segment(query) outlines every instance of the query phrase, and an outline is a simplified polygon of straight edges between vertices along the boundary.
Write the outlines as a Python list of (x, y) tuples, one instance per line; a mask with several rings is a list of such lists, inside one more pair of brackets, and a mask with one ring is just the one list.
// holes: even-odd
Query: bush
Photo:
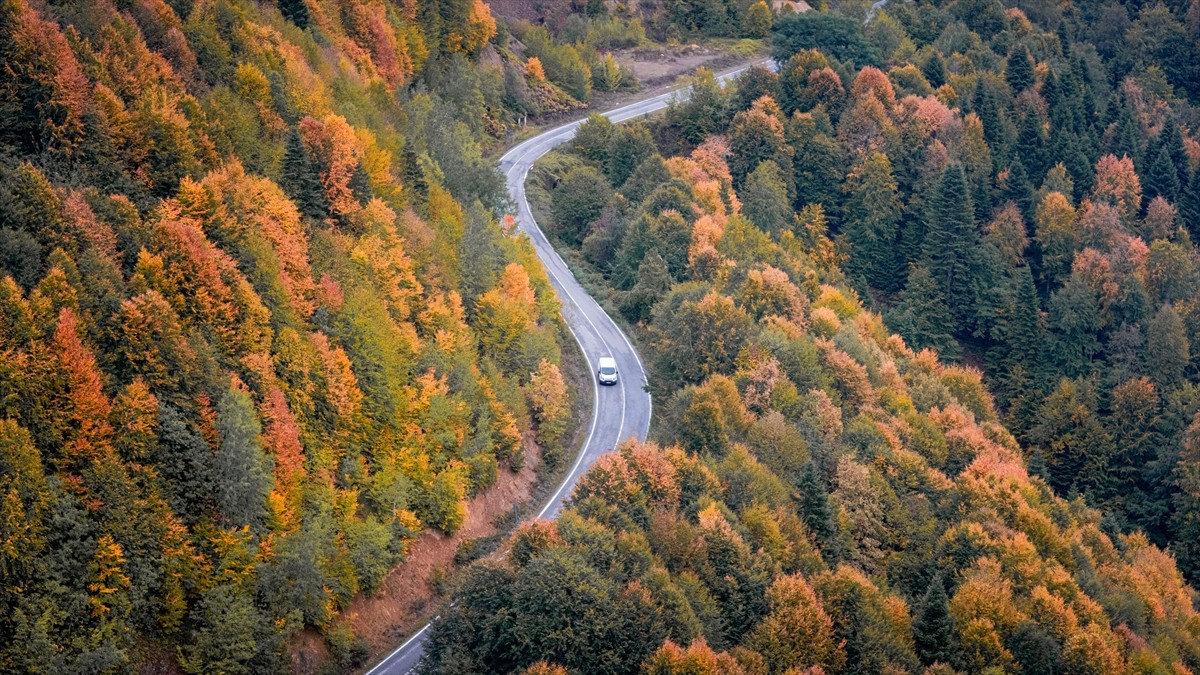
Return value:
[(358, 668), (365, 664), (370, 655), (370, 646), (366, 639), (356, 634), (348, 621), (342, 621), (329, 630), (324, 636), (334, 660), (343, 671)]

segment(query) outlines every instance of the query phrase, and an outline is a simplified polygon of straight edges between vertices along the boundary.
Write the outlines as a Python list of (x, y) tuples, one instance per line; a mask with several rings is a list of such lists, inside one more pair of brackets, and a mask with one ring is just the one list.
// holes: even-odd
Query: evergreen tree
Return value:
[(1171, 520), (1171, 532), (1174, 538), (1173, 551), (1177, 557), (1181, 571), (1193, 578), (1200, 574), (1200, 413), (1197, 414), (1183, 435), (1183, 448), (1179, 456), (1171, 481), (1177, 489), (1173, 491), (1172, 498), (1174, 514)]
[[(980, 77), (977, 81), (972, 97), (972, 111), (978, 115), (982, 123), (985, 139), (991, 151), (994, 161), (1000, 161), (1008, 156), (1008, 148), (1010, 136), (1010, 124), (1005, 112), (999, 102), (991, 84), (987, 82), (986, 78)], [(1003, 162), (998, 165), (1003, 167)]]
[(1161, 196), (1173, 204), (1178, 203), (1182, 192), (1181, 184), (1178, 179), (1176, 169), (1171, 159), (1169, 148), (1158, 143), (1149, 159), (1148, 165), (1143, 172), (1144, 202), (1148, 203), (1156, 197)]
[(355, 165), (353, 172), (350, 177), (348, 185), (355, 199), (359, 204), (364, 205), (368, 203), (373, 197), (369, 176), (360, 160)]
[(1151, 378), (1162, 391), (1169, 391), (1182, 385), (1185, 380), (1185, 373), (1189, 360), (1189, 347), (1186, 329), (1179, 315), (1170, 304), (1162, 306), (1147, 327), (1146, 350), (1145, 360), (1147, 371)]
[(834, 138), (818, 131), (815, 121), (810, 117), (795, 120), (789, 127), (789, 142), (795, 150), (793, 168), (796, 195), (795, 208), (800, 209), (810, 204), (821, 204), (830, 223), (835, 224), (840, 221), (841, 185), (845, 172), (843, 150)]
[(1034, 65), (1032, 57), (1027, 47), (1021, 45), (1011, 51), (1006, 61), (1005, 78), (1015, 93), (1019, 93), (1033, 86), (1035, 80), (1034, 75)]
[(1045, 344), (1039, 301), (1030, 266), (1023, 266), (1017, 270), (1012, 283), (1016, 286), (1006, 328), (1006, 342), (1007, 350), (1006, 369), (1011, 373), (1014, 368), (1021, 366), (1036, 380), (1041, 377), (1041, 366)]
[(307, 28), (309, 23), (309, 15), (307, 6), (305, 0), (280, 0), (279, 4), (280, 10), (284, 17), (290, 21), (302, 30)]
[(741, 194), (743, 205), (743, 214), (759, 228), (777, 238), (789, 226), (793, 214), (782, 169), (774, 161), (765, 160), (748, 176)]
[(952, 359), (958, 355), (959, 346), (954, 337), (955, 323), (954, 317), (938, 284), (933, 277), (928, 267), (924, 265), (912, 265), (909, 270), (907, 287), (900, 293), (898, 304), (885, 316), (888, 326), (903, 337), (913, 349), (932, 348), (945, 358)]
[(1025, 622), (1018, 627), (1008, 641), (1008, 648), (1024, 675), (1059, 675), (1062, 671), (1062, 649), (1056, 640), (1040, 626), (1033, 622)]
[(646, 253), (636, 272), (636, 281), (632, 289), (626, 293), (622, 299), (620, 310), (629, 321), (636, 323), (648, 320), (655, 303), (669, 291), (673, 281), (666, 262), (657, 252), (651, 251)]
[(1113, 101), (1111, 105), (1116, 107), (1117, 113), (1114, 121), (1115, 126), (1111, 131), (1110, 140), (1105, 149), (1107, 154), (1111, 154), (1118, 158), (1126, 156), (1133, 160), (1136, 166), (1141, 167), (1142, 157), (1139, 125), (1135, 118), (1131, 105), (1123, 96), (1119, 99)]
[(285, 144), (281, 173), (279, 182), (280, 186), (296, 205), (301, 214), (318, 221), (328, 218), (328, 202), (315, 165), (297, 130), (294, 128), (289, 131)]
[(855, 170), (847, 180), (845, 188), (847, 197), (844, 208), (845, 220), (844, 230), (851, 248), (847, 268), (851, 275), (861, 275), (871, 287), (890, 292), (897, 290), (900, 280), (896, 251), (898, 230), (902, 209), (897, 186), (887, 156), (879, 151), (868, 156), (862, 165)]
[(1096, 365), (1094, 358), (1100, 349), (1099, 334), (1102, 324), (1099, 302), (1094, 291), (1077, 275), (1072, 274), (1060, 289), (1053, 293), (1048, 304), (1049, 327), (1052, 331), (1049, 350), (1056, 361), (1057, 372), (1069, 378), (1089, 374)]
[(1027, 178), (1040, 180), (1045, 174), (1047, 169), (1045, 148), (1046, 140), (1041, 117), (1036, 110), (1029, 110), (1021, 121), (1014, 150), (1014, 159), (1025, 167)]
[[(957, 164), (953, 164), (945, 170), (927, 207), (925, 240), (923, 250), (923, 259), (933, 280), (944, 295), (945, 302), (960, 323), (959, 328), (966, 328), (962, 324), (970, 315), (974, 307), (973, 288), (973, 277), (978, 239), (973, 210), (962, 168)], [(922, 295), (928, 296), (928, 289), (922, 289)]]
[(1026, 222), (1032, 222), (1035, 215), (1034, 204), (1034, 188), (1024, 164), (1020, 161), (1015, 161), (1009, 169), (1008, 173), (1001, 187), (1000, 196), (1001, 202), (1010, 201), (1016, 204)]
[(938, 88), (946, 83), (945, 63), (939, 51), (934, 51), (933, 55), (927, 60), (922, 70), (923, 74), (932, 87)]
[(216, 487), (218, 506), (224, 521), (234, 526), (250, 525), (258, 532), (266, 526), (267, 508), (267, 497), (272, 485), (272, 463), (260, 444), (261, 426), (249, 394), (235, 385), (229, 387), (219, 402), (216, 428), (219, 435), (219, 446), (213, 461), (213, 481)]
[(800, 513), (805, 523), (821, 544), (822, 553), (831, 564), (837, 561), (835, 550), (836, 530), (828, 499), (828, 494), (813, 462), (809, 462), (799, 486), (801, 504)]
[(1156, 144), (1160, 147), (1165, 149), (1176, 172), (1176, 176), (1180, 185), (1186, 185), (1188, 181), (1190, 163), (1181, 130), (1174, 115), (1168, 115), (1156, 139)]
[(947, 606), (948, 600), (941, 575), (937, 574), (934, 578), (919, 605), (917, 616), (913, 624), (913, 634), (916, 651), (922, 662), (926, 665), (937, 663), (953, 665), (957, 657), (955, 625)]
[(1182, 195), (1178, 205), (1180, 219), (1187, 230), (1193, 241), (1200, 241), (1200, 169), (1193, 172)]
[(650, 154), (654, 152), (655, 144), (647, 128), (639, 123), (632, 125), (622, 125), (614, 132), (605, 167), (605, 172), (613, 186), (620, 188), (626, 181)]
[(406, 193), (410, 202), (416, 204), (428, 197), (429, 187), (425, 171), (419, 156), (411, 141), (405, 143), (401, 153), (400, 163), (402, 184), (406, 187)]

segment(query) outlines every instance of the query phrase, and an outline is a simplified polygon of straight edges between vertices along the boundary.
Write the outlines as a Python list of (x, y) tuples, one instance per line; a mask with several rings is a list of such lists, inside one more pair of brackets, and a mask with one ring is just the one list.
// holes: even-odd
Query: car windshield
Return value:
[(602, 367), (600, 370), (601, 374), (607, 375), (611, 375), (616, 373), (616, 369), (613, 367)]

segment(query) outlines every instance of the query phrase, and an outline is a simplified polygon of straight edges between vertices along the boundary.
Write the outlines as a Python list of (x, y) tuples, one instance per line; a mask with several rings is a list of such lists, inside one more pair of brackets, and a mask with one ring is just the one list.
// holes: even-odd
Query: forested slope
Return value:
[(967, 1), (890, 5), (865, 28), (850, 8), (777, 21), (773, 44), (780, 73), (755, 68), (728, 90), (701, 76), (690, 99), (648, 124), (615, 127), (596, 117), (582, 127), (569, 152), (548, 156), (529, 177), (546, 225), (641, 335), (658, 409), (653, 443), (626, 445), (591, 469), (558, 522), (526, 524), (513, 538), (508, 558), (473, 569), (431, 633), (424, 672), (868, 673), (891, 672), (1179, 673), (1200, 671), (1200, 613), (1183, 572), (1196, 569), (1198, 419), (1194, 364), (1198, 150), (1194, 68), (1200, 6), (1044, 5)]
[[(530, 246), (500, 220), (504, 187), (480, 149), (524, 113), (505, 102), (504, 73), (525, 63), (510, 51), (490, 67), (479, 62), (498, 30), (485, 4), (475, 0), (414, 3), (188, 1), (4, 2), (0, 3), (0, 670), (7, 672), (114, 672), (181, 667), (186, 672), (272, 672), (287, 669), (284, 640), (304, 626), (325, 629), (356, 593), (371, 593), (424, 529), (454, 532), (462, 523), (467, 499), (522, 463), (535, 435), (551, 463), (559, 455), (570, 407), (560, 371), (558, 303)], [(329, 638), (343, 666), (364, 654), (344, 629)]]

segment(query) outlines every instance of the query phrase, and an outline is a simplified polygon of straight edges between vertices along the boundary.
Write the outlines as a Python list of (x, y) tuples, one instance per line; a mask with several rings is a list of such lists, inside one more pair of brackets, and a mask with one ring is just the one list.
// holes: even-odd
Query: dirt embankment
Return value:
[[(430, 529), (410, 546), (408, 560), (390, 571), (377, 594), (369, 597), (360, 595), (336, 620), (349, 622), (355, 633), (369, 641), (372, 658), (395, 646), (399, 637), (412, 632), (425, 622), (441, 598), (433, 584), (435, 576), (450, 571), (459, 546), (462, 542), (495, 534), (498, 530), (494, 524), (497, 517), (532, 499), (538, 479), (540, 450), (533, 442), (526, 442), (526, 464), (519, 472), (501, 471), (496, 484), (467, 502), (467, 516), (462, 528), (453, 537)], [(316, 630), (308, 629), (294, 637), (291, 644), (291, 669), (293, 673), (317, 673), (330, 658), (323, 638)]]

